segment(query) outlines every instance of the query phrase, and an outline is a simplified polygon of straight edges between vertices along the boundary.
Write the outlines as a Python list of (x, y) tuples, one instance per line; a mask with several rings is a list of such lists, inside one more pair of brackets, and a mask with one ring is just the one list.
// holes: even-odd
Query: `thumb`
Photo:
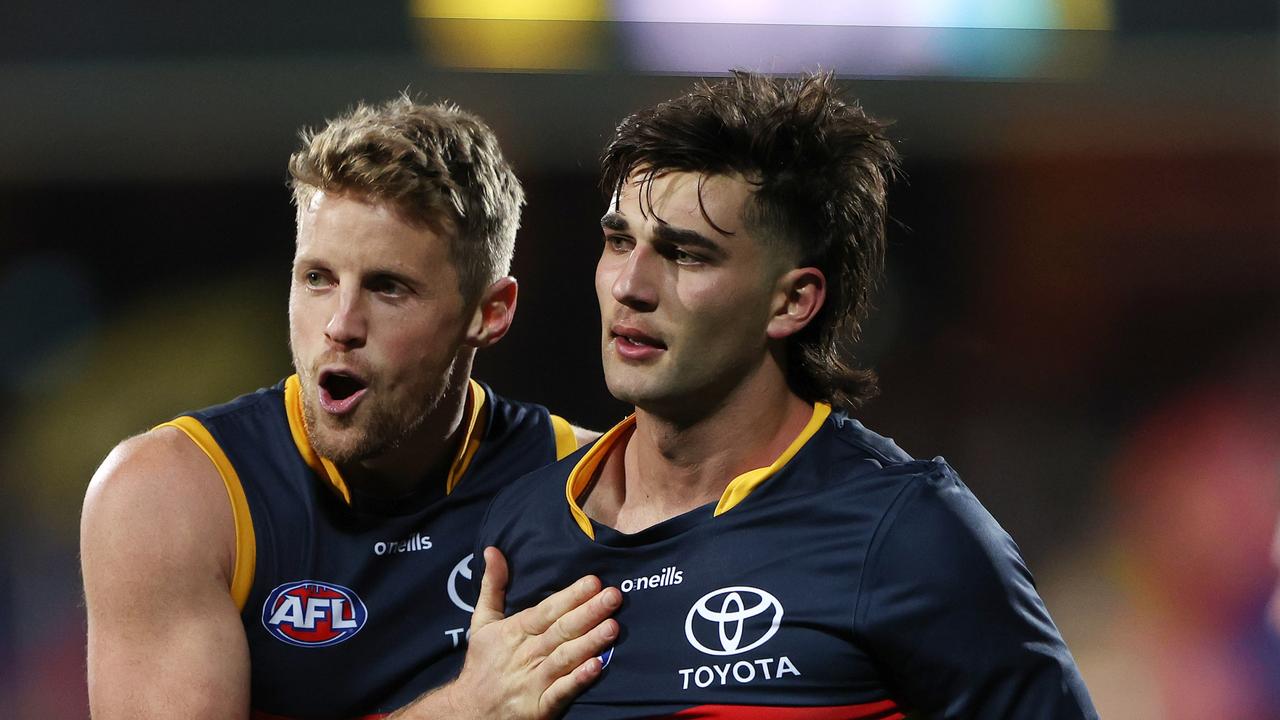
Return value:
[(473, 633), (483, 627), (504, 618), (505, 594), (508, 578), (508, 568), (504, 556), (496, 547), (488, 546), (483, 553), (485, 568), (478, 597), (471, 620), (470, 629)]

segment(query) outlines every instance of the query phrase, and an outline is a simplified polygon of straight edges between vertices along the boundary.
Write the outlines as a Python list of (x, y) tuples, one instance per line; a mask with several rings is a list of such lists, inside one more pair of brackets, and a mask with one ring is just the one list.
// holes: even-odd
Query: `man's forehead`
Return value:
[[(635, 223), (652, 218), (664, 224), (689, 225), (709, 225), (712, 230), (725, 235), (735, 234), (744, 228), (744, 211), (754, 188), (742, 176), (735, 174), (674, 170), (657, 172), (638, 170), (632, 172), (615, 192), (609, 204), (610, 210), (617, 211), (602, 218), (602, 226), (607, 218), (613, 226), (623, 223)], [(637, 212), (641, 217), (632, 217)]]
[(306, 206), (299, 210), (298, 224), (300, 229), (305, 220), (314, 222), (316, 214), (325, 206), (352, 203), (363, 206), (376, 214), (391, 217), (399, 222), (420, 230), (424, 230), (451, 241), (462, 231), (457, 220), (448, 210), (436, 208), (418, 208), (359, 189), (345, 189), (327, 190), (315, 188), (306, 200)]
[(735, 171), (720, 172), (683, 169), (661, 169), (657, 170), (642, 166), (631, 171), (621, 185), (620, 189), (624, 190), (629, 187), (642, 191), (653, 183), (669, 187), (682, 186), (686, 183), (691, 183), (696, 187), (739, 185), (749, 193), (755, 185), (742, 174)]

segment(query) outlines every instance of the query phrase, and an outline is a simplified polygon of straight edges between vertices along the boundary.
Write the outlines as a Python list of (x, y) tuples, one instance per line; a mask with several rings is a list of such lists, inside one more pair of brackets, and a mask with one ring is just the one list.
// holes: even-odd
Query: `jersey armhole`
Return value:
[(554, 414), (549, 414), (554, 431), (556, 450), (556, 459), (560, 460), (577, 450), (578, 444), (571, 424), (563, 418)]
[(256, 567), (256, 538), (246, 496), (242, 484), (234, 467), (218, 443), (204, 426), (193, 417), (182, 416), (156, 427), (174, 427), (186, 434), (211, 460), (222, 478), (233, 512), (236, 550), (230, 587), (230, 593), (237, 609), (242, 611), (247, 602)]

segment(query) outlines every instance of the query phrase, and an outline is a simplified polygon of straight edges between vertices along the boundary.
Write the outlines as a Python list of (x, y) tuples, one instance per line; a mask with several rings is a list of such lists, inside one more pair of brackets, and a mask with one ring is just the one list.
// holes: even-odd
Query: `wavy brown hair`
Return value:
[(875, 373), (857, 366), (852, 353), (884, 266), (887, 186), (898, 171), (898, 155), (885, 133), (887, 124), (866, 114), (856, 101), (844, 99), (832, 73), (819, 73), (786, 79), (735, 70), (729, 78), (700, 83), (689, 93), (638, 112), (622, 121), (602, 158), (602, 187), (616, 198), (623, 182), (637, 172), (649, 178), (671, 171), (740, 175), (755, 187), (743, 221), (755, 236), (790, 245), (800, 265), (822, 269), (827, 281), (826, 301), (814, 320), (788, 341), (787, 380), (797, 394), (809, 401), (824, 400), (844, 409), (857, 407), (876, 393)]
[(318, 131), (305, 128), (300, 134), (302, 147), (291, 156), (288, 167), (295, 204), (302, 213), (318, 189), (328, 193), (346, 193), (391, 204), (408, 220), (446, 231), (450, 239), (450, 256), (459, 273), (462, 296), (471, 303), (486, 286), (509, 272), (525, 193), (501, 152), (494, 132), (479, 118), (449, 103), (421, 104), (404, 95), (378, 105), (359, 104)]

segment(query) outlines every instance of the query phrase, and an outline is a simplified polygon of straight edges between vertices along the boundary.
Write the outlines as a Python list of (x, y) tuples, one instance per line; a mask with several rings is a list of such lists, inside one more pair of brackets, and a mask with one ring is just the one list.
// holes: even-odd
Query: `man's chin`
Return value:
[(616, 380), (606, 375), (606, 385), (611, 395), (616, 399), (622, 402), (632, 405), (640, 405), (645, 396), (644, 393), (640, 392), (635, 383), (625, 382), (620, 380)]
[(640, 410), (651, 411), (667, 406), (676, 400), (669, 389), (656, 383), (648, 382), (635, 382), (636, 378), (621, 378), (611, 381), (606, 377), (606, 384), (611, 394), (618, 400), (634, 406)]
[(309, 429), (308, 438), (313, 450), (322, 457), (338, 465), (347, 464), (369, 459), (381, 454), (382, 448), (378, 447), (363, 429), (353, 427), (336, 431), (328, 428)]

